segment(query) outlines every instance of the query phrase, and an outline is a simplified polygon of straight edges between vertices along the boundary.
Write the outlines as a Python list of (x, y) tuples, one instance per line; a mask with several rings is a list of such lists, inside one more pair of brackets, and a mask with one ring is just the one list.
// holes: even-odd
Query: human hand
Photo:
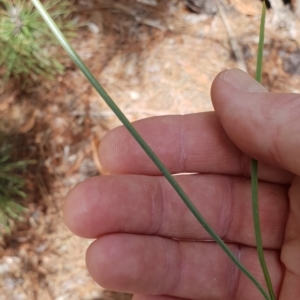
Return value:
[[(238, 70), (229, 70), (218, 75), (212, 86), (212, 96), (215, 112), (201, 113), (183, 116), (168, 116), (145, 119), (133, 124), (162, 160), (171, 173), (195, 173), (175, 176), (178, 181), (202, 214), (215, 230), (229, 245), (231, 249), (256, 278), (264, 282), (256, 252), (251, 203), (250, 170), (251, 156), (259, 161), (259, 200), (261, 225), (265, 255), (276, 294), (280, 300), (300, 299), (300, 160), (298, 156), (300, 145), (300, 96), (295, 94), (278, 94), (268, 93), (248, 75)], [(103, 139), (100, 149), (100, 158), (105, 168), (115, 175), (90, 178), (73, 189), (68, 196), (64, 208), (64, 215), (67, 226), (76, 234), (83, 237), (96, 239), (87, 250), (86, 259), (88, 270), (96, 282), (108, 289), (134, 293), (134, 300), (160, 300), (177, 298), (194, 299), (242, 300), (263, 298), (254, 286), (233, 264), (212, 240), (123, 126), (112, 131)]]

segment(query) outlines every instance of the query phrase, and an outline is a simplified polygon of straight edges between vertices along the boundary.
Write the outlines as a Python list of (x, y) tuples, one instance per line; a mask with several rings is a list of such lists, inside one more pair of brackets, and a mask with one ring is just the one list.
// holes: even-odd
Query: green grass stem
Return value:
[[(258, 163), (256, 159), (252, 159), (251, 174), (252, 198), (252, 205), (253, 215), (255, 234), (256, 239), (257, 251), (260, 263), (264, 276), (267, 285), (271, 300), (276, 300), (276, 299), (272, 284), (268, 270), (264, 255), (262, 240), (259, 214), (258, 195)], [(260, 26), (259, 41), (257, 58), (256, 75), (256, 80), (261, 83), (262, 75), (263, 56), (264, 42), (265, 25), (266, 9), (266, 5), (264, 1), (262, 11)]]
[(88, 69), (84, 63), (67, 41), (59, 29), (44, 8), (39, 0), (31, 0), (62, 46), (66, 51), (74, 62), (86, 77), (107, 104), (127, 129), (142, 148), (147, 154), (173, 187), (189, 209), (203, 227), (213, 239), (223, 250), (233, 262), (253, 283), (261, 293), (266, 300), (270, 300), (270, 299), (267, 293), (261, 285), (255, 278), (234, 255), (224, 242), (210, 226), (191, 201), (172, 175), (169, 172), (158, 157), (143, 139), (123, 113), (107, 93)]

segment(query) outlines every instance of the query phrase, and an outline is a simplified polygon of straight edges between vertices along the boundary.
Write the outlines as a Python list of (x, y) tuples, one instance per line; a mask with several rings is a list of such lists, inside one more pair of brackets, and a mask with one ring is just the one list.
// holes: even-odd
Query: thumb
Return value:
[(270, 93), (261, 85), (246, 73), (237, 69), (232, 69), (221, 72), (214, 81), (212, 86), (211, 93), (213, 104), (217, 115), (220, 122), (230, 138), (243, 152), (256, 159), (272, 165), (278, 166), (300, 176), (300, 95), (296, 94)]

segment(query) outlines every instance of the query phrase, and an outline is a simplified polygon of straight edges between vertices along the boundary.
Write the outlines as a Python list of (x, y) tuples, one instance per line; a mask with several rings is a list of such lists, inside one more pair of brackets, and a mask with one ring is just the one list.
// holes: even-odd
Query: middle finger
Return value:
[[(196, 240), (207, 240), (211, 239), (169, 184), (164, 177), (154, 176), (124, 175), (100, 176), (91, 178), (75, 187), (68, 196), (64, 208), (65, 221), (69, 228), (77, 235), (88, 238), (97, 238), (105, 234), (120, 232), (165, 236), (179, 239)], [(250, 180), (243, 177), (238, 177), (208, 174), (197, 174), (193, 175), (180, 175), (176, 176), (179, 183), (204, 217), (213, 228), (225, 241), (245, 244), (251, 246), (255, 245), (254, 225), (253, 224)], [(259, 183), (259, 208), (264, 247), (278, 250), (282, 243), (288, 207), (287, 192), (287, 186), (263, 182)]]

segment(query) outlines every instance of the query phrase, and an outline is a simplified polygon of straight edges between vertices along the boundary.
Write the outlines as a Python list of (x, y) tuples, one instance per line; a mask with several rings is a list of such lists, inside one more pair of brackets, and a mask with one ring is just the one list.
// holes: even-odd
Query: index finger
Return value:
[[(215, 112), (207, 112), (187, 115), (178, 115), (155, 117), (144, 119), (133, 123), (133, 125), (146, 141), (166, 166), (171, 173), (210, 173), (231, 175), (238, 176), (250, 176), (250, 167), (251, 159), (235, 146), (228, 137), (218, 120)], [(112, 173), (119, 174), (129, 174), (160, 175), (160, 172), (154, 164), (148, 157), (126, 129), (122, 126), (115, 129), (108, 133), (101, 142), (99, 153), (101, 162), (105, 169)], [(280, 183), (290, 183), (292, 176), (289, 172), (260, 162), (260, 167), (259, 176), (261, 180)]]

